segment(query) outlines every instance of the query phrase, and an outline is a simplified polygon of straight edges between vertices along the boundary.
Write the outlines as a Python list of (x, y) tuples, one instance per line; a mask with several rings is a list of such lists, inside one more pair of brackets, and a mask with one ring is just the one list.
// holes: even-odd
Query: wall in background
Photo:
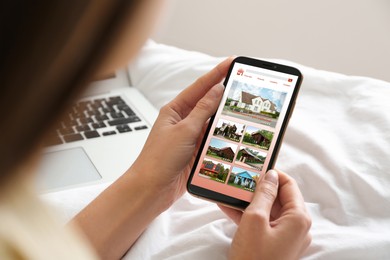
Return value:
[(262, 1), (254, 0), (168, 0), (165, 14), (159, 27), (153, 38), (157, 41), (187, 49), (201, 51), (215, 56), (242, 55), (270, 58), (277, 58), (286, 59), (317, 68), (353, 75), (368, 76), (390, 81), (390, 0), (328, 0), (324, 1), (302, 0), (289, 1), (285, 0)]

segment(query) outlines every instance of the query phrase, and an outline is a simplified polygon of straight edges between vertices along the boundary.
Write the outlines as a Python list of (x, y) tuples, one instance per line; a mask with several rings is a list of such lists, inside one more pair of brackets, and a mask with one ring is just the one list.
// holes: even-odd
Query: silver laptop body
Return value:
[[(58, 134), (58, 138), (49, 146), (45, 148), (42, 162), (37, 172), (37, 187), (40, 192), (50, 192), (106, 182), (112, 182), (125, 172), (138, 156), (144, 144), (158, 113), (149, 101), (135, 88), (131, 86), (127, 70), (123, 69), (118, 71), (110, 78), (95, 82), (90, 86), (80, 101), (76, 103), (74, 109), (79, 116), (88, 117), (75, 119), (74, 115), (70, 115), (70, 120), (59, 124), (58, 128), (53, 135)], [(99, 111), (93, 114), (92, 105)]]

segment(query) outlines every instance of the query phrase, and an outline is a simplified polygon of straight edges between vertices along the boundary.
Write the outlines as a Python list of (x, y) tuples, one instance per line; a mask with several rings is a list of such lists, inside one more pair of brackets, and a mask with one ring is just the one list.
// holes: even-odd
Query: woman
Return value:
[[(138, 159), (122, 176), (76, 216), (68, 228), (63, 230), (53, 221), (45, 207), (41, 205), (30, 186), (33, 171), (46, 135), (87, 83), (94, 77), (108, 73), (124, 65), (134, 56), (148, 36), (162, 1), (133, 0), (113, 1), (48, 1), (44, 4), (28, 1), (1, 3), (0, 44), (1, 55), (0, 76), (1, 83), (0, 108), (8, 112), (0, 120), (0, 155), (0, 259), (39, 259), (92, 259), (98, 257), (106, 259), (120, 258), (135, 242), (152, 220), (169, 207), (184, 193), (186, 183), (198, 145), (208, 118), (214, 113), (222, 96), (223, 88), (220, 84), (227, 72), (231, 59), (227, 59), (187, 88), (163, 108)], [(231, 259), (297, 259), (310, 243), (310, 219), (306, 211), (302, 197), (295, 182), (284, 173), (271, 170), (256, 187), (253, 203), (243, 212), (220, 206), (222, 210), (239, 225), (233, 240), (230, 252)], [(136, 181), (140, 175), (145, 181), (147, 187)], [(75, 234), (74, 227), (80, 230), (79, 234)]]

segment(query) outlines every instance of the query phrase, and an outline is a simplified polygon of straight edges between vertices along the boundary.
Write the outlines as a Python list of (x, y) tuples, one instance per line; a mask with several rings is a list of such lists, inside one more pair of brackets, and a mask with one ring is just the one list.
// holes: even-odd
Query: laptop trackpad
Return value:
[(43, 156), (41, 164), (37, 172), (37, 185), (39, 191), (46, 191), (61, 188), (72, 185), (93, 181), (98, 180), (102, 178), (93, 164), (85, 152), (83, 148), (79, 147), (66, 150), (46, 153)]

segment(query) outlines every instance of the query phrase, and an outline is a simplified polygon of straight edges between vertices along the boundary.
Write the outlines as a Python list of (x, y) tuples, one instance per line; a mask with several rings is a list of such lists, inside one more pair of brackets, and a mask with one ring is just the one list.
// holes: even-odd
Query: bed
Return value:
[[(304, 75), (304, 79), (294, 112), (289, 124), (276, 166), (294, 177), (298, 182), (313, 221), (311, 232), (313, 239), (312, 244), (302, 257), (304, 259), (390, 259), (390, 83), (370, 78), (346, 75), (318, 70), (283, 60), (272, 60), (281, 63), (296, 66)], [(201, 200), (186, 194), (154, 221), (124, 257), (124, 259), (226, 259), (230, 242), (236, 228), (235, 224), (224, 215), (215, 204)], [(184, 50), (148, 41), (136, 61), (129, 66), (129, 70), (132, 82), (159, 109), (186, 86), (224, 59)], [(104, 184), (42, 195), (45, 201), (57, 208), (65, 223), (108, 185)]]

